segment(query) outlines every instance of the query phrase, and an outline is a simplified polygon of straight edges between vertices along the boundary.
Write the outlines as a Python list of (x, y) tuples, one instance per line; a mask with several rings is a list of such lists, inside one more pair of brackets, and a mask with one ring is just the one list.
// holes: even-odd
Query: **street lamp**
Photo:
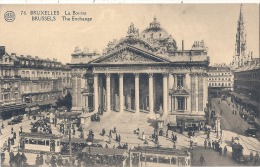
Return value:
[(92, 144), (93, 139), (91, 138), (90, 137), (89, 135), (87, 139), (86, 138), (87, 144), (89, 147), (89, 151), (88, 149), (89, 153), (89, 167), (90, 165), (90, 158), (91, 160), (90, 156), (91, 148), (90, 148)]
[[(72, 164), (72, 155), (71, 140), (71, 115), (68, 116), (66, 115), (65, 115), (64, 119), (65, 117), (65, 122), (67, 126), (66, 125), (68, 132), (69, 130), (69, 153), (70, 167)], [(66, 110), (65, 109), (65, 114), (66, 114)]]
[(143, 143), (145, 147), (145, 167), (146, 165), (146, 150), (148, 143), (146, 139), (144, 143)]

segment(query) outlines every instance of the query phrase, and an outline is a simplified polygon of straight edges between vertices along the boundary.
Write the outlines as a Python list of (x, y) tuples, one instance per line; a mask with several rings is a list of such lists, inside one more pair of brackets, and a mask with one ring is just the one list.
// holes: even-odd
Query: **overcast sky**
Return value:
[[(195, 40), (204, 40), (205, 44), (208, 48), (208, 55), (210, 56), (211, 64), (218, 63), (230, 63), (234, 54), (237, 24), (240, 8), (240, 4), (209, 4), (205, 5), (199, 4), (185, 5), (174, 4), (170, 5), (37, 5), (0, 5), (0, 45), (6, 46), (7, 53), (14, 53), (26, 55), (38, 56), (42, 58), (55, 58), (64, 63), (69, 63), (71, 60), (71, 54), (74, 50), (75, 46), (79, 46), (82, 50), (86, 46), (91, 50), (98, 49), (101, 53), (110, 40), (117, 39), (125, 37), (130, 23), (133, 22), (135, 26), (140, 32), (149, 26), (149, 24), (153, 19), (155, 15), (162, 26), (176, 40), (178, 48), (181, 48), (181, 41), (183, 38), (185, 45), (185, 49), (190, 49)], [(243, 11), (245, 24), (245, 28), (247, 33), (247, 50), (253, 51), (254, 57), (259, 57), (259, 6), (256, 4), (243, 4)], [(33, 10), (38, 10), (59, 11), (59, 16), (56, 16), (56, 21), (50, 22), (33, 22), (29, 12)], [(87, 15), (81, 17), (91, 17), (93, 21), (87, 22), (64, 22), (61, 18), (65, 11), (74, 11), (87, 12)], [(14, 22), (6, 22), (3, 16), (6, 11), (14, 11), (16, 15)], [(26, 11), (27, 16), (21, 16), (21, 11)]]

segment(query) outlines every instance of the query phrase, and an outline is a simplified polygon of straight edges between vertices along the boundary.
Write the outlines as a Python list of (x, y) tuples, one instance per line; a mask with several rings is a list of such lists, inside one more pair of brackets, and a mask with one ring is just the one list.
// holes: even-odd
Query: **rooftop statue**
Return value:
[(139, 36), (139, 29), (135, 28), (133, 23), (132, 22), (128, 29), (127, 34), (130, 36)]
[(79, 46), (76, 46), (74, 50), (75, 53), (81, 52), (81, 48), (80, 50)]

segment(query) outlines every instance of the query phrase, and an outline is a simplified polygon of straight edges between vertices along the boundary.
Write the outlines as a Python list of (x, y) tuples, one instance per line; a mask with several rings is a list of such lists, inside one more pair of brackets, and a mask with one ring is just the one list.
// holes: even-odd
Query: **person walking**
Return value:
[(224, 156), (226, 156), (227, 152), (227, 146), (225, 146), (224, 149)]
[(204, 143), (204, 147), (206, 150), (207, 146), (207, 140), (205, 138)]
[(201, 164), (202, 166), (205, 162), (204, 156), (203, 157), (202, 153), (199, 160)]
[(209, 149), (211, 149), (211, 143), (209, 139), (208, 144)]

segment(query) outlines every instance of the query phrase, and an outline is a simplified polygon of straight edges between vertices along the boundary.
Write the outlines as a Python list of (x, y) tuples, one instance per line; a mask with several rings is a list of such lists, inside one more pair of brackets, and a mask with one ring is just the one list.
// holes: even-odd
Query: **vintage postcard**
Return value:
[(260, 5), (255, 3), (211, 4), (161, 4), (156, 4), (0, 4), (0, 132), (1, 166), (23, 167), (28, 166), (78, 166), (149, 167), (180, 166), (260, 166), (260, 62), (259, 25)]

